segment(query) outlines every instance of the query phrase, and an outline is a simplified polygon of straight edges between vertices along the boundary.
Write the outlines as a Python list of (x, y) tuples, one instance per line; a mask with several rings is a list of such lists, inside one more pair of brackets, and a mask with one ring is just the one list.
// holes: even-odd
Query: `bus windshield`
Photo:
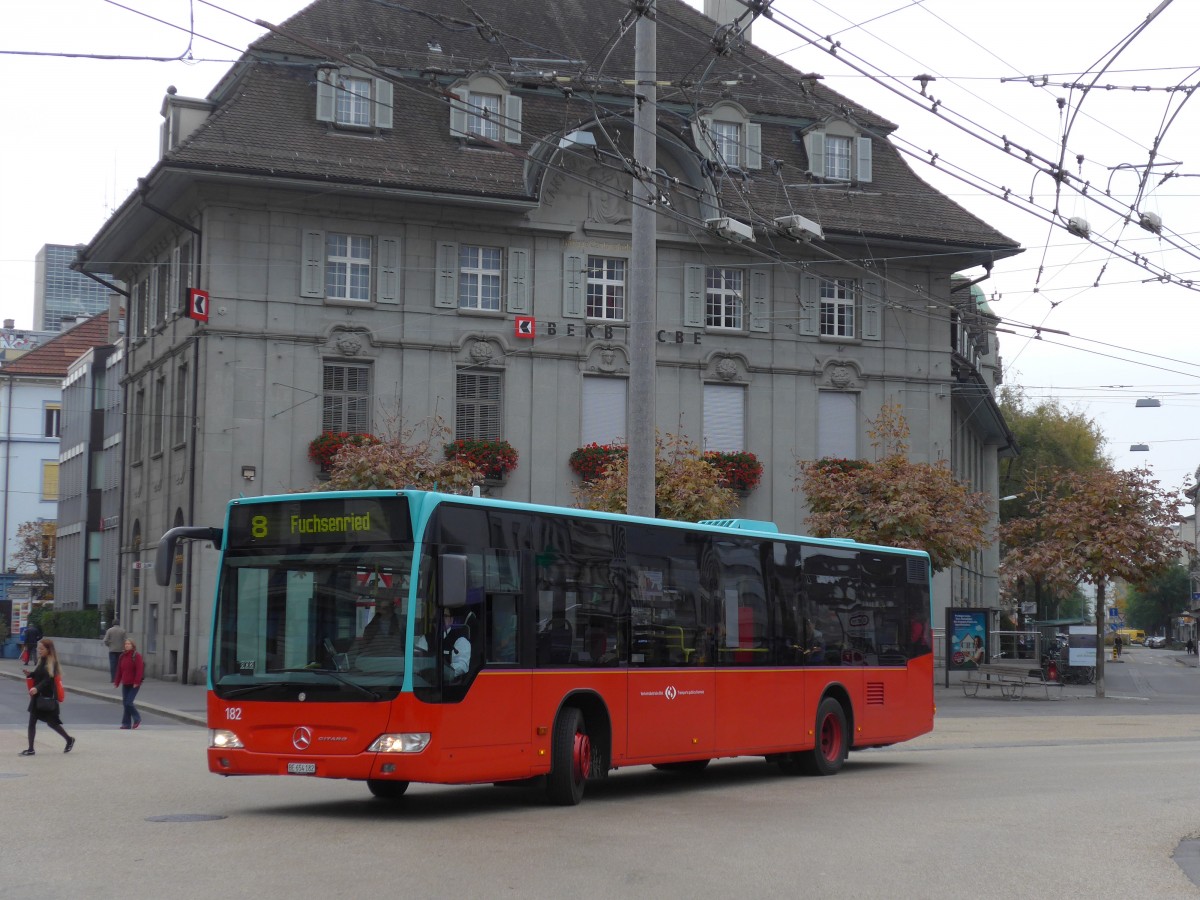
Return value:
[[(392, 699), (402, 687), (406, 669), (406, 637), (412, 617), (415, 635), (425, 634), (426, 603), (418, 601), (415, 612), (409, 609), (409, 592), (413, 549), (404, 500), (393, 501), (388, 508), (373, 500), (345, 501), (339, 509), (314, 510), (312, 501), (305, 505), (302, 525), (288, 524), (299, 519), (285, 504), (269, 507), (248, 504), (243, 511), (231, 510), (229, 534), (217, 598), (216, 629), (212, 658), (212, 682), (215, 693), (222, 698), (297, 700), (300, 692), (310, 701), (355, 701)], [(344, 531), (328, 531), (345, 523), (369, 523), (352, 536), (353, 543), (338, 543)], [(320, 535), (293, 540), (291, 529), (326, 528)], [(376, 541), (364, 528), (376, 529)], [(290, 530), (280, 535), (278, 525)]]

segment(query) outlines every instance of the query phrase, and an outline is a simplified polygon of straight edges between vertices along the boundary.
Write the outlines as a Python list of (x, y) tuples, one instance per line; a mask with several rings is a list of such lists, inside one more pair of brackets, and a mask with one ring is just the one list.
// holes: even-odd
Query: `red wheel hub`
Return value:
[(585, 780), (591, 768), (591, 760), (592, 754), (590, 740), (587, 734), (577, 732), (574, 739), (573, 754), (573, 775), (577, 782)]
[(837, 760), (840, 756), (843, 736), (841, 726), (836, 716), (828, 714), (822, 722), (819, 735), (820, 745), (820, 751), (826, 760), (833, 761)]

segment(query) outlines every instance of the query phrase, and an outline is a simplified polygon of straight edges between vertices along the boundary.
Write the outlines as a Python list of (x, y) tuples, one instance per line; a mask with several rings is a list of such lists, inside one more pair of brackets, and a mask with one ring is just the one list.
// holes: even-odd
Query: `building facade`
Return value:
[[(72, 265), (76, 260), (77, 248), (73, 246), (46, 244), (35, 255), (34, 317), (35, 328), (50, 332), (63, 331), (63, 320), (80, 321), (108, 310), (111, 288), (72, 269)], [(103, 279), (108, 280), (108, 273), (93, 273)]]
[[(566, 460), (582, 444), (624, 439), (629, 416), (630, 338), (638, 330), (655, 341), (655, 425), (711, 449), (752, 451), (765, 463), (763, 482), (743, 499), (742, 514), (803, 531), (807, 505), (796, 487), (796, 459), (872, 456), (867, 430), (884, 403), (899, 403), (912, 430), (912, 459), (950, 461), (974, 487), (995, 492), (997, 454), (1015, 449), (990, 394), (998, 369), (993, 324), (950, 277), (1017, 252), (1018, 246), (916, 178), (886, 137), (895, 126), (747, 44), (714, 60), (708, 40), (716, 24), (682, 3), (662, 0), (658, 10), (688, 27), (659, 30), (659, 71), (684, 73), (703, 60), (703, 82), (659, 93), (656, 166), (640, 171), (632, 158), (634, 100), (623, 81), (632, 66), (632, 44), (600, 52), (603, 14), (582, 0), (546, 7), (485, 0), (476, 13), (510, 34), (534, 33), (562, 59), (528, 59), (497, 42), (440, 27), (427, 0), (398, 9), (359, 0), (320, 0), (256, 43), (206, 99), (165, 97), (160, 162), (82, 253), (88, 270), (109, 271), (130, 285), (130, 327), (126, 349), (121, 614), (157, 676), (201, 678), (216, 557), (200, 545), (184, 546), (165, 589), (143, 574), (161, 533), (178, 523), (220, 525), (230, 496), (300, 490), (319, 479), (306, 447), (323, 430), (395, 434), (445, 421), (454, 437), (507, 439), (520, 453), (519, 465), (491, 490), (504, 498), (570, 505), (576, 482)], [(655, 185), (655, 321), (630, 318), (631, 172)], [(940, 576), (939, 605), (995, 602), (994, 551)], [(746, 66), (771, 75), (750, 86)], [(604, 57), (604, 71), (589, 71), (584, 61)]]

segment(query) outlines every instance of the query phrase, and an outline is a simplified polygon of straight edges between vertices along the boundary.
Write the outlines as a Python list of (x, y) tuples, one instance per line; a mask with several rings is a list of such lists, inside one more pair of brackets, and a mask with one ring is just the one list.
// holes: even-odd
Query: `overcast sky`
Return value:
[[(854, 4), (774, 0), (773, 21), (754, 24), (754, 42), (898, 125), (893, 137), (917, 173), (1027, 249), (998, 265), (981, 285), (1007, 332), (1000, 335), (1006, 382), (1079, 409), (1101, 423), (1116, 466), (1149, 465), (1166, 488), (1180, 486), (1200, 464), (1200, 291), (1180, 283), (1200, 276), (1199, 161), (1187, 152), (1198, 147), (1200, 105), (1175, 88), (1200, 82), (1200, 54), (1195, 49), (1200, 12), (1189, 0), (1168, 0), (1154, 18), (1155, 2), (1098, 5), (1082, 0), (1009, 0), (1005, 4), (936, 0), (857, 0)], [(218, 9), (202, 0), (47, 0), (0, 5), (0, 108), (5, 133), (0, 144), (0, 316), (32, 327), (33, 257), (44, 243), (86, 243), (156, 161), (161, 102), (168, 84), (186, 96), (204, 96), (260, 29), (231, 14), (278, 23), (306, 5), (296, 0), (224, 0)], [(1065, 170), (1075, 179), (1060, 189), (1045, 169), (1059, 160), (1066, 130)], [(1069, 218), (1087, 220), (1094, 242), (1083, 240), (1064, 229)], [(1142, 229), (1136, 221), (1145, 212), (1162, 218), (1161, 236)], [(86, 52), (139, 59), (101, 60), (68, 57)], [(914, 75), (934, 75), (922, 100)], [(1161, 408), (1135, 408), (1139, 397), (1158, 398)], [(455, 0), (445, 0), (446, 13), (467, 15)], [(1147, 443), (1150, 452), (1129, 452), (1132, 443)], [(614, 25), (625, 5), (614, 0), (613, 5)], [(826, 37), (841, 43), (834, 57)], [(1144, 179), (1152, 147), (1156, 162)]]

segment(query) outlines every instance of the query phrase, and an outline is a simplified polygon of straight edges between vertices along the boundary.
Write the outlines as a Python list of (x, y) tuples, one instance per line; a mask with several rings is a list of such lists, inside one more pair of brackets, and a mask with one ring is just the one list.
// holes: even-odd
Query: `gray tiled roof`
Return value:
[[(463, 144), (449, 135), (449, 107), (442, 91), (453, 78), (492, 67), (522, 95), (525, 138), (519, 149), (527, 152), (538, 138), (559, 133), (594, 114), (591, 92), (576, 80), (570, 98), (559, 88), (513, 72), (553, 69), (565, 74), (585, 71), (599, 77), (607, 109), (627, 109), (628, 88), (607, 79), (628, 77), (633, 65), (633, 31), (612, 45), (629, 4), (615, 0), (473, 0), (469, 5), (430, 0), (318, 0), (280, 26), (292, 39), (272, 32), (257, 41), (209, 97), (218, 105), (208, 121), (164, 161), (166, 165), (309, 180), (537, 201), (525, 178), (526, 161), (518, 154)], [(763, 167), (747, 179), (722, 179), (722, 204), (732, 215), (749, 208), (764, 218), (796, 212), (819, 221), (827, 232), (1013, 250), (1017, 244), (921, 181), (884, 136), (895, 129), (890, 123), (819, 83), (802, 88), (799, 73), (751, 45), (733, 56), (718, 57), (706, 47), (715, 24), (679, 0), (658, 0), (658, 78), (675, 83), (659, 90), (660, 124), (691, 142), (685, 112), (726, 97), (740, 103), (762, 126)], [(362, 53), (394, 78), (395, 127), (376, 135), (334, 131), (315, 119), (315, 65), (345, 57)], [(872, 181), (863, 192), (807, 188), (805, 152), (796, 130), (839, 112), (875, 134)], [(471, 10), (492, 29), (478, 26)], [(537, 57), (542, 63), (513, 62)]]

